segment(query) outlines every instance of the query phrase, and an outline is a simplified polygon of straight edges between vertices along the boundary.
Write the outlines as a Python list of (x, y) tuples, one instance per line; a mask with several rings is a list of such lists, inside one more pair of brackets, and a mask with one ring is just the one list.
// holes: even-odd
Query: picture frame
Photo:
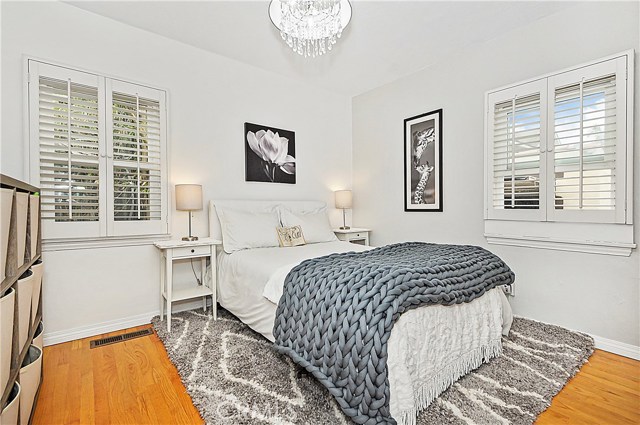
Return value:
[(269, 126), (245, 122), (244, 127), (245, 161), (245, 182), (260, 182), (296, 184), (295, 132)]
[(442, 145), (442, 132), (443, 110), (438, 109), (429, 112), (411, 117), (404, 120), (404, 212), (443, 212)]

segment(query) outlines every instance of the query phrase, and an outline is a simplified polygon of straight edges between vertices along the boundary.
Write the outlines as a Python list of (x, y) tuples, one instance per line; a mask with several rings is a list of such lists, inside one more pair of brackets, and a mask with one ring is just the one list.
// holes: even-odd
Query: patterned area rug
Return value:
[[(194, 403), (208, 424), (346, 424), (350, 422), (327, 391), (309, 375), (296, 376), (297, 368), (289, 359), (276, 353), (271, 343), (250, 329), (225, 310), (219, 309), (217, 321), (199, 311), (182, 312), (172, 316), (172, 333), (167, 335), (166, 324), (155, 317), (152, 322)], [(549, 406), (551, 400), (588, 359), (593, 350), (593, 341), (590, 337), (555, 326), (516, 317), (509, 338), (503, 338), (503, 355), (494, 359), (462, 378), (440, 396), (418, 416), (416, 424), (532, 424), (538, 415)]]

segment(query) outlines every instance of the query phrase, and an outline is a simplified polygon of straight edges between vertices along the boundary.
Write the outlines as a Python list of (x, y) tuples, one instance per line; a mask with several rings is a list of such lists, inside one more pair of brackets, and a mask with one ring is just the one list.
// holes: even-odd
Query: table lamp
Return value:
[(202, 186), (195, 184), (179, 184), (175, 186), (176, 206), (176, 210), (189, 211), (189, 235), (181, 238), (185, 241), (194, 241), (198, 240), (198, 236), (192, 236), (192, 227), (191, 223), (192, 215), (192, 211), (196, 210), (200, 210), (203, 208), (202, 195)]
[(340, 190), (335, 192), (335, 207), (343, 210), (343, 226), (340, 227), (341, 230), (346, 230), (351, 228), (346, 225), (346, 209), (352, 209), (352, 190)]

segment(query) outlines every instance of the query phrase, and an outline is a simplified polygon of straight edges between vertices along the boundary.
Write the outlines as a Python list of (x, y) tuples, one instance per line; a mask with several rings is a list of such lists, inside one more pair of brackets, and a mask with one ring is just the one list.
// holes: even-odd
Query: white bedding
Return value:
[[(401, 425), (415, 423), (415, 415), (460, 376), (459, 368), (448, 361), (467, 355), (466, 364), (477, 362), (478, 354), (473, 350), (489, 341), (499, 345), (501, 333), (507, 334), (512, 321), (511, 309), (501, 289), (495, 288), (483, 296), (469, 303), (451, 306), (425, 306), (408, 311), (401, 316), (394, 325), (388, 344), (388, 366), (391, 397), (390, 406), (392, 415)], [(250, 327), (268, 339), (274, 342), (273, 329), (277, 305), (283, 290), (284, 280), (292, 267), (304, 260), (337, 252), (362, 251), (371, 248), (344, 242), (339, 241), (284, 248), (261, 248), (237, 251), (232, 254), (221, 252), (218, 256), (218, 274), (217, 287), (218, 303)]]
[[(275, 341), (272, 334), (277, 304), (280, 295), (273, 295), (278, 292), (282, 295), (282, 288), (286, 275), (291, 268), (306, 259), (325, 255), (336, 252), (362, 251), (369, 248), (362, 246), (340, 241), (323, 243), (311, 244), (296, 247), (274, 248), (262, 248), (238, 251), (232, 254), (221, 252), (218, 256), (218, 266), (217, 295), (220, 305), (231, 312), (243, 322), (269, 340)], [(263, 296), (268, 281), (277, 270), (280, 269), (280, 289), (272, 290), (270, 297), (276, 301), (273, 302)], [(283, 275), (283, 266), (289, 268)]]

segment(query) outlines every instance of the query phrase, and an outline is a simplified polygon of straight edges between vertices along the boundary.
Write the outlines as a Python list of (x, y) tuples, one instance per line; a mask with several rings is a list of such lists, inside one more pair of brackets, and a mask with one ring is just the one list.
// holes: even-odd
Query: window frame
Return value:
[(171, 238), (171, 200), (169, 187), (170, 154), (169, 125), (169, 91), (164, 88), (115, 76), (28, 55), (23, 55), (23, 99), (24, 123), (25, 171), (34, 185), (39, 186), (40, 180), (40, 163), (39, 156), (40, 142), (38, 134), (39, 126), (38, 108), (31, 108), (32, 104), (39, 105), (38, 90), (30, 90), (31, 84), (39, 84), (40, 70), (44, 67), (47, 71), (44, 75), (58, 78), (67, 79), (66, 75), (77, 73), (95, 76), (98, 82), (98, 95), (100, 127), (99, 132), (99, 180), (106, 183), (109, 176), (109, 169), (113, 167), (113, 163), (110, 159), (113, 155), (110, 131), (112, 117), (108, 117), (107, 98), (112, 98), (107, 82), (116, 82), (135, 86), (143, 91), (148, 90), (162, 93), (161, 110), (162, 117), (161, 170), (162, 211), (158, 226), (139, 226), (148, 222), (129, 222), (138, 226), (125, 226), (120, 230), (114, 230), (113, 203), (113, 181), (99, 186), (99, 218), (97, 222), (98, 230), (93, 226), (76, 226), (82, 222), (54, 222), (47, 223), (43, 219), (43, 250), (91, 248), (103, 246), (119, 246), (144, 245), (154, 240)]
[[(485, 234), (488, 243), (505, 245), (628, 256), (635, 247), (633, 223), (633, 200), (634, 88), (634, 50), (632, 49), (571, 67), (539, 76), (524, 81), (504, 86), (485, 92), (484, 107), (484, 212)], [(616, 167), (624, 168), (622, 177), (623, 187), (615, 186), (623, 198), (619, 200), (622, 207), (616, 209), (615, 219), (599, 221), (597, 215), (585, 214), (582, 219), (570, 220), (558, 219), (554, 212), (547, 213), (554, 204), (554, 190), (553, 155), (547, 152), (543, 158), (547, 171), (544, 184), (547, 188), (544, 201), (547, 206), (543, 220), (512, 218), (499, 217), (490, 212), (493, 206), (491, 202), (493, 178), (490, 145), (493, 141), (490, 132), (493, 125), (491, 109), (495, 106), (490, 101), (490, 96), (494, 93), (508, 90), (540, 80), (547, 80), (547, 103), (551, 106), (546, 109), (547, 135), (553, 134), (553, 110), (555, 85), (553, 78), (561, 75), (579, 71), (585, 68), (614, 60), (618, 66), (616, 86), (617, 93), (624, 92), (623, 111), (618, 111), (618, 129), (625, 140), (617, 142), (626, 148), (621, 157), (619, 150), (616, 159)], [(510, 209), (511, 213), (519, 211)]]

